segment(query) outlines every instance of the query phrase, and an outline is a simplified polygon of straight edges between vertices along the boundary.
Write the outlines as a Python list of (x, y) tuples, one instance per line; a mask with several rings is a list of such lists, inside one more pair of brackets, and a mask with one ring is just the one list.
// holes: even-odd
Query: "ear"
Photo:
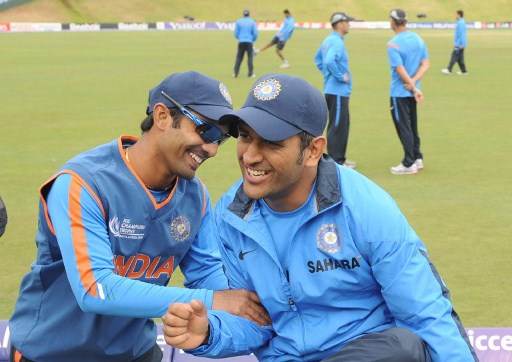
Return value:
[(162, 103), (158, 103), (154, 106), (153, 113), (153, 118), (154, 124), (157, 128), (162, 130), (166, 129), (170, 121), (171, 123), (172, 121), (172, 117), (171, 117), (169, 109)]
[(316, 167), (325, 150), (327, 145), (327, 141), (326, 137), (322, 136), (318, 136), (313, 139), (308, 147), (307, 154), (305, 161), (305, 166), (312, 166)]

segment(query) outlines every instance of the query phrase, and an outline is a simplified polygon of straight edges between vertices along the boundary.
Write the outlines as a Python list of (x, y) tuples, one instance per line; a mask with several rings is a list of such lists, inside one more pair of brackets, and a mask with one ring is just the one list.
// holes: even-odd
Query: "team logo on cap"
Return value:
[(181, 242), (187, 239), (190, 234), (190, 223), (188, 219), (184, 216), (178, 216), (172, 220), (170, 227), (171, 235), (172, 233), (173, 238), (179, 242)]
[(280, 94), (281, 90), (281, 84), (277, 79), (273, 78), (268, 79), (264, 80), (255, 86), (254, 91), (253, 89), (253, 94), (255, 98), (262, 101), (266, 101), (274, 99)]
[(325, 224), (317, 231), (316, 239), (317, 247), (323, 251), (332, 254), (338, 252), (341, 248), (341, 237), (338, 229), (335, 224)]
[(232, 104), (232, 100), (227, 88), (224, 84), (224, 83), (221, 82), (219, 85), (219, 88), (220, 92), (225, 99), (231, 104)]

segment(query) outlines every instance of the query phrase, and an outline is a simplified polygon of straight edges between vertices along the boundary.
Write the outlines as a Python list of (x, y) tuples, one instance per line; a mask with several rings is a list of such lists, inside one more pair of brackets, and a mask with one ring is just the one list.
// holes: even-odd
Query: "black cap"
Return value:
[(403, 22), (407, 20), (407, 15), (405, 11), (401, 9), (397, 8), (398, 9), (393, 9), (390, 13), (390, 17), (398, 22)]
[(250, 13), (249, 10), (245, 9), (243, 12), (244, 17), (245, 16), (249, 16)]
[(334, 25), (339, 22), (344, 21), (351, 21), (355, 20), (354, 18), (348, 15), (344, 12), (335, 12), (337, 13), (333, 13), (331, 17), (331, 25)]

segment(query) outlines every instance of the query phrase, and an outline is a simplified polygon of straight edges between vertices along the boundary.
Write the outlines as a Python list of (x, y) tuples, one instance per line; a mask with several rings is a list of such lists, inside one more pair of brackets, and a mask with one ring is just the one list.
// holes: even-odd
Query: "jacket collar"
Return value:
[[(320, 212), (341, 201), (340, 185), (339, 176), (337, 169), (337, 165), (333, 159), (326, 155), (324, 155), (319, 162), (316, 187), (315, 200), (318, 212)], [(237, 191), (233, 200), (228, 207), (229, 210), (241, 218), (246, 218), (254, 206), (255, 200), (248, 197), (243, 190), (243, 184), (241, 184)]]

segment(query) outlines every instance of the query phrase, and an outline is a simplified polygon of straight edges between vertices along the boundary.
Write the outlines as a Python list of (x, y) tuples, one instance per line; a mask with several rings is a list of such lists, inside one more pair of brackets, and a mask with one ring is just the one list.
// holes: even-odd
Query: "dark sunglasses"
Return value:
[(231, 135), (223, 133), (220, 128), (206, 121), (195, 115), (188, 110), (182, 105), (175, 100), (163, 91), (160, 93), (171, 102), (186, 116), (196, 125), (196, 131), (200, 136), (206, 143), (214, 143), (220, 145), (226, 141)]

